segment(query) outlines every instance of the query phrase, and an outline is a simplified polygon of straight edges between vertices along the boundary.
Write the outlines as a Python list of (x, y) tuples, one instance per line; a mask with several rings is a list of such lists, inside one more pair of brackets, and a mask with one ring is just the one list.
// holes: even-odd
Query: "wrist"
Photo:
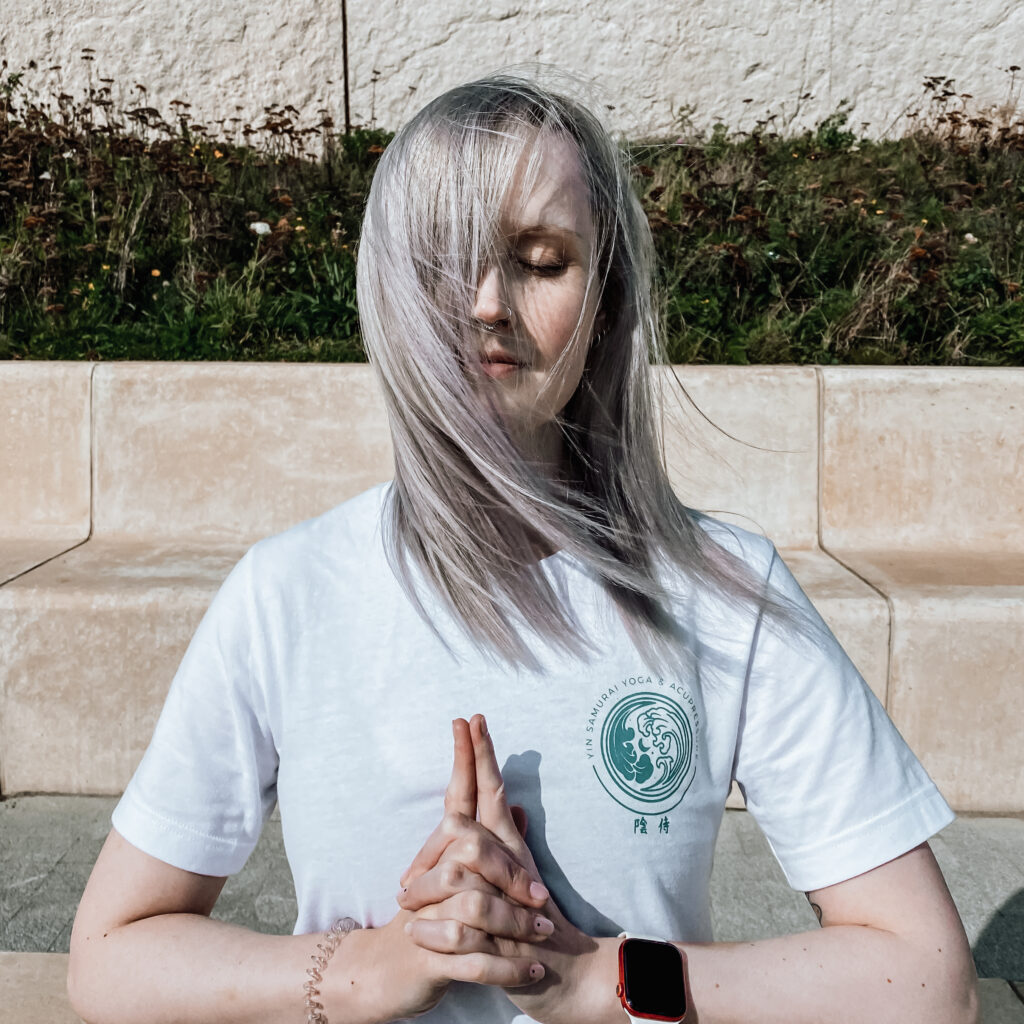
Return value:
[(618, 981), (618, 951), (621, 940), (615, 936), (595, 940), (596, 948), (585, 954), (583, 967), (577, 988), (579, 1000), (568, 1020), (577, 1024), (582, 1019), (594, 1024), (628, 1024), (627, 1017), (616, 992)]
[(378, 1024), (399, 1019), (406, 1015), (407, 1008), (404, 998), (416, 966), (411, 961), (415, 955), (400, 928), (396, 932), (393, 921), (384, 927), (354, 930), (346, 937), (323, 973), (323, 981), (320, 986), (326, 1016), (331, 1023), (343, 1021), (347, 1024)]

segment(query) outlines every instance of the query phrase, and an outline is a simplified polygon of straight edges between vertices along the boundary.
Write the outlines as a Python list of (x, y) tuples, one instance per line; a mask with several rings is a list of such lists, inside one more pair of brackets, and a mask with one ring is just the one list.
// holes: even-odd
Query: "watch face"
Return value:
[(640, 939), (625, 939), (620, 948), (624, 996), (629, 1012), (634, 1015), (664, 1020), (680, 1020), (686, 1012), (686, 998), (682, 954), (673, 944)]

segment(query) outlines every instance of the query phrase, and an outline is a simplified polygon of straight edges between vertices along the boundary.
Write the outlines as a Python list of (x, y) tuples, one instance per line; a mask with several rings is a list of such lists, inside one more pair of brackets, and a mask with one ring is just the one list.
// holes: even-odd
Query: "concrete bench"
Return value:
[(0, 585), (85, 541), (90, 531), (90, 382), (93, 366), (82, 363), (9, 363), (0, 373)]
[[(145, 749), (175, 668), (216, 589), (251, 542), (325, 510), (391, 475), (390, 441), (370, 366), (128, 363), (97, 366), (93, 382), (93, 527), (89, 542), (0, 587), (0, 792), (120, 793)], [(39, 367), (41, 383), (48, 367)]]
[(1024, 371), (1017, 369), (823, 368), (821, 511), (821, 539), (828, 552), (886, 597), (892, 618), (887, 709), (953, 806), (976, 811), (1021, 811), (1024, 807), (1024, 747), (1020, 728), (1024, 717)]
[[(101, 364), (93, 380), (93, 519), (88, 543), (0, 587), (0, 791), (119, 794), (142, 755), (175, 668), (199, 619), (229, 568), (252, 541), (314, 515), (392, 475), (390, 441), (372, 370), (367, 365)], [(847, 560), (836, 516), (854, 524), (869, 504), (855, 486), (841, 497), (830, 497), (856, 444), (845, 447), (826, 429), (822, 446), (820, 416), (837, 398), (848, 375), (853, 390), (873, 387), (871, 375), (854, 368), (771, 367), (679, 367), (659, 369), (665, 420), (666, 454), (673, 483), (686, 503), (770, 536), (880, 699), (907, 690), (890, 684), (890, 599), (886, 590)], [(989, 805), (992, 767), (949, 780), (928, 756), (951, 726), (934, 718), (909, 737), (945, 792), (963, 809)], [(922, 442), (940, 447), (948, 424), (940, 417)], [(819, 502), (830, 506), (832, 532), (823, 546)], [(1024, 376), (1010, 372), (1006, 387), (1024, 388)], [(690, 407), (672, 377), (677, 377), (698, 406)], [(998, 736), (1008, 736), (1015, 724), (1003, 720)], [(920, 691), (931, 685), (926, 677), (911, 677)], [(954, 387), (957, 371), (939, 371)]]

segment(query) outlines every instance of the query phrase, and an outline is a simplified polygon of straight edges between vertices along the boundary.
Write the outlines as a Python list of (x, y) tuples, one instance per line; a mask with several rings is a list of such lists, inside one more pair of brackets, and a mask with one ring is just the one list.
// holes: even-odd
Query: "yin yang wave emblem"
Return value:
[(672, 809), (681, 801), (695, 774), (694, 730), (692, 721), (682, 706), (670, 697), (659, 693), (642, 692), (624, 696), (609, 709), (602, 725), (600, 739), (600, 758), (595, 760), (594, 771), (601, 785), (617, 803), (639, 814), (662, 814)]

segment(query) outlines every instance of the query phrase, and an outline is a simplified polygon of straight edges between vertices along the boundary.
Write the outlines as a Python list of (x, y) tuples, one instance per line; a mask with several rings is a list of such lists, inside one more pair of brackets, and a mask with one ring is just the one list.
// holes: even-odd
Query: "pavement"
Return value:
[[(75, 911), (95, 859), (110, 827), (110, 814), (118, 799), (107, 797), (23, 796), (0, 800), (0, 1023), (30, 1024), (21, 1011), (13, 1017), (14, 994), (57, 988), (52, 998), (62, 1000), (64, 965)], [(987, 1024), (1024, 1024), (1024, 815), (999, 817), (964, 815), (930, 841), (965, 926), (982, 983), (983, 1019)], [(747, 812), (728, 810), (719, 837), (711, 883), (714, 931), (718, 941), (749, 941), (817, 927), (804, 895), (790, 890), (761, 832)], [(227, 881), (212, 916), (266, 933), (291, 934), (296, 911), (295, 894), (283, 846), (279, 813), (275, 810), (245, 868)], [(44, 1010), (30, 1022), (68, 1019)], [(48, 957), (16, 957), (14, 953), (52, 954)]]

